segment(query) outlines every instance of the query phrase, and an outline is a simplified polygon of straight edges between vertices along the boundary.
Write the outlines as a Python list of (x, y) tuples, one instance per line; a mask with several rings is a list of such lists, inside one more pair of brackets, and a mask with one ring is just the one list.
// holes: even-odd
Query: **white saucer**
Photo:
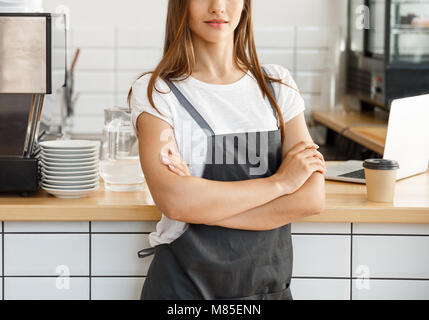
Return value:
[(46, 154), (59, 155), (89, 155), (93, 154), (97, 152), (97, 149), (73, 149), (69, 150), (65, 149), (43, 149), (42, 147), (42, 152)]
[(82, 140), (56, 140), (54, 141), (47, 141), (39, 143), (42, 148), (49, 149), (89, 149), (96, 148), (100, 146), (100, 142), (98, 141)]
[(47, 188), (53, 190), (84, 190), (93, 188), (99, 185), (98, 181), (97, 183), (83, 184), (76, 186), (65, 186), (51, 185), (46, 183), (42, 183), (42, 187)]
[(54, 176), (46, 174), (42, 172), (42, 180), (45, 179), (55, 180), (60, 181), (71, 181), (69, 182), (76, 181), (83, 181), (95, 179), (100, 179), (99, 174), (82, 175), (78, 176)]
[(42, 150), (41, 152), (42, 158), (48, 157), (54, 160), (69, 159), (93, 159), (98, 158), (98, 152), (94, 152), (86, 154), (78, 154), (80, 153), (74, 154), (58, 154), (48, 153)]
[(98, 157), (94, 157), (85, 159), (76, 158), (78, 159), (68, 159), (54, 158), (46, 156), (43, 156), (41, 160), (47, 162), (47, 161), (50, 162), (62, 164), (70, 164), (86, 162), (93, 162), (98, 161)]
[(58, 176), (73, 177), (87, 175), (92, 175), (97, 173), (97, 175), (99, 171), (97, 170), (80, 171), (62, 172), (52, 171), (42, 168), (42, 173), (52, 176)]
[(94, 184), (99, 183), (100, 179), (98, 177), (93, 179), (88, 180), (68, 181), (57, 180), (53, 179), (48, 179), (44, 178), (42, 179), (42, 183), (45, 183), (47, 185), (58, 186), (78, 186), (88, 184)]
[(99, 160), (96, 160), (84, 162), (62, 162), (48, 161), (44, 159), (42, 159), (41, 162), (43, 166), (45, 166), (50, 167), (48, 166), (57, 167), (61, 167), (66, 168), (70, 167), (87, 166), (91, 166), (99, 164)]
[(42, 168), (48, 171), (60, 173), (65, 172), (74, 172), (85, 171), (98, 170), (99, 168), (100, 167), (96, 164), (97, 165), (87, 166), (82, 166), (64, 167), (52, 166), (42, 165)]
[(88, 195), (91, 192), (96, 190), (100, 187), (98, 185), (95, 187), (90, 189), (82, 190), (58, 190), (42, 187), (42, 189), (58, 198), (63, 199), (74, 199), (81, 198)]

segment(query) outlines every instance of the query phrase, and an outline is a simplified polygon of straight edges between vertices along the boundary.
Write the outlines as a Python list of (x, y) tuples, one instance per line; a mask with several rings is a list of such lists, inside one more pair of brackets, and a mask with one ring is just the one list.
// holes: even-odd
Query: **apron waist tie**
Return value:
[(139, 251), (138, 252), (138, 257), (140, 258), (144, 258), (148, 256), (153, 255), (155, 251), (155, 247), (149, 247), (151, 248), (146, 248)]

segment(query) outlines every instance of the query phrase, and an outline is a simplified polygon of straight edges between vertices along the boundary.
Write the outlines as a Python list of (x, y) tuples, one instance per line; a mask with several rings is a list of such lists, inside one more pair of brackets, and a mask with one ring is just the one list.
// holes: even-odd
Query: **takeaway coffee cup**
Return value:
[(397, 172), (399, 168), (398, 162), (394, 160), (380, 159), (368, 159), (364, 161), (363, 166), (365, 171), (365, 175), (368, 200), (376, 202), (393, 202), (394, 198)]

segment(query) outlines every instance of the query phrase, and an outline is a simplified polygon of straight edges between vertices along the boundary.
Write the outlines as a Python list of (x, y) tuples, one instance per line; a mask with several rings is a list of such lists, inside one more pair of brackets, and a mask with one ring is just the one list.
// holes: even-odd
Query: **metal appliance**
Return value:
[(348, 61), (347, 92), (360, 100), (362, 107), (372, 109), (376, 106), (389, 111), (391, 103), (395, 99), (429, 93), (429, 0), (349, 0)]
[[(50, 98), (58, 91), (64, 90), (66, 82), (66, 17), (62, 14), (40, 13), (0, 13), (0, 192), (10, 192), (31, 195), (39, 190), (40, 172), (38, 163), (39, 149), (38, 142), (49, 130), (49, 122), (56, 104)], [(42, 112), (45, 107), (46, 112)]]

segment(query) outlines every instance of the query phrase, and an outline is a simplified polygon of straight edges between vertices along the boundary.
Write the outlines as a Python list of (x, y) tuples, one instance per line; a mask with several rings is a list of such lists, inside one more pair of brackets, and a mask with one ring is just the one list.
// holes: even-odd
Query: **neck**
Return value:
[(242, 77), (243, 73), (238, 67), (235, 61), (234, 50), (233, 35), (229, 38), (215, 43), (206, 41), (197, 36), (193, 36), (193, 41), (195, 57), (195, 67), (192, 76), (205, 81), (217, 83), (221, 83), (234, 81)]

